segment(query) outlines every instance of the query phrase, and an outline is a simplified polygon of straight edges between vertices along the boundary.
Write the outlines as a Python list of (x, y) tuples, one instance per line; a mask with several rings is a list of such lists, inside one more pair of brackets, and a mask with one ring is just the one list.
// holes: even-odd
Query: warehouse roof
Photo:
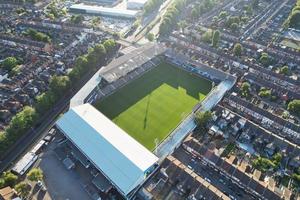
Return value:
[(58, 120), (57, 125), (59, 128), (66, 136), (105, 176), (125, 195), (127, 195), (143, 181), (145, 177), (145, 172), (157, 162), (158, 158), (143, 146), (135, 140), (90, 104), (84, 104), (70, 109), (63, 117)]
[(81, 4), (75, 4), (71, 6), (70, 5), (71, 12), (73, 9), (73, 11), (77, 10), (78, 11), (84, 11), (88, 14), (97, 14), (105, 16), (117, 17), (134, 18), (135, 18), (138, 12), (139, 11), (123, 9), (104, 7), (100, 6), (96, 6)]

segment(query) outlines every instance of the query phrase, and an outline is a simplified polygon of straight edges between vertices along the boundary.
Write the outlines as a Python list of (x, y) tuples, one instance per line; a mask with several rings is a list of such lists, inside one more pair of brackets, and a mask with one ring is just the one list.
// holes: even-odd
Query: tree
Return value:
[(241, 88), (243, 91), (250, 91), (250, 84), (247, 82), (243, 82)]
[(0, 188), (6, 187), (5, 186), (5, 182), (3, 178), (0, 178)]
[(153, 33), (149, 33), (147, 34), (147, 38), (149, 41), (153, 41), (154, 39), (154, 34)]
[(2, 65), (4, 69), (10, 71), (15, 67), (17, 66), (18, 62), (16, 58), (14, 57), (8, 57), (3, 61)]
[[(107, 51), (108, 52), (113, 53), (113, 47), (112, 49), (113, 43), (109, 42), (103, 42), (106, 44), (96, 44), (94, 48), (90, 48), (86, 57), (87, 61), (87, 65), (89, 68), (90, 69), (96, 69), (98, 65), (103, 63), (103, 62), (106, 58)], [(113, 41), (115, 40), (110, 40)]]
[(21, 111), (14, 116), (11, 121), (9, 125), (6, 130), (6, 139), (9, 141), (14, 141), (31, 128), (32, 128), (38, 117), (37, 113), (36, 113), (35, 109), (29, 106), (25, 106), (22, 111)]
[(96, 16), (97, 17), (93, 17), (92, 22), (93, 26), (99, 25), (101, 22), (101, 21), (100, 17)]
[(165, 0), (151, 0), (147, 1), (144, 7), (144, 10), (143, 14), (146, 15), (152, 12), (160, 6), (164, 1)]
[(86, 56), (79, 56), (76, 60), (75, 65), (72, 70), (68, 75), (69, 76), (72, 83), (74, 83), (79, 80), (84, 73), (88, 71), (89, 67), (88, 69), (89, 64), (88, 66), (88, 61)]
[(297, 28), (296, 29), (300, 28), (300, 10), (294, 10), (296, 11), (292, 11), (292, 13), (289, 19), (289, 26), (293, 28)]
[(199, 16), (199, 10), (198, 9), (194, 7), (191, 11), (191, 15), (192, 19), (197, 19)]
[(214, 16), (212, 20), (212, 24), (216, 25), (218, 21), (218, 17), (216, 16)]
[(264, 87), (263, 87), (259, 90), (261, 91), (257, 94), (261, 97), (264, 98), (270, 98), (271, 96), (271, 90), (268, 89)]
[(243, 49), (242, 45), (240, 43), (236, 43), (234, 46), (233, 51), (234, 55), (239, 56), (241, 56)]
[(30, 37), (32, 37), (30, 38), (37, 41), (50, 42), (51, 42), (51, 40), (49, 36), (32, 28), (29, 28), (24, 34)]
[(241, 86), (242, 94), (242, 96), (247, 97), (249, 95), (250, 91), (250, 89), (251, 85), (247, 82), (243, 82)]
[(231, 26), (233, 23), (237, 23), (235, 24), (239, 25), (240, 21), (239, 17), (235, 16), (230, 16), (225, 23), (225, 25), (229, 28), (231, 28)]
[(105, 49), (108, 54), (112, 54), (114, 51), (116, 46), (116, 42), (112, 39), (108, 39), (109, 40), (105, 40), (103, 43), (103, 45)]
[(217, 47), (219, 42), (220, 37), (220, 33), (217, 29), (216, 31), (214, 31), (212, 39), (212, 45), (213, 47)]
[(183, 31), (184, 33), (184, 30), (187, 26), (187, 22), (184, 20), (180, 20), (182, 21), (178, 22), (178, 25), (182, 33)]
[(186, 1), (187, 0), (177, 0), (173, 2), (171, 6), (170, 5), (162, 18), (162, 23), (160, 24), (159, 31), (159, 35), (163, 36), (169, 33), (172, 29), (172, 28), (176, 27), (176, 20), (177, 20), (181, 10), (185, 7)]
[(43, 173), (41, 169), (39, 168), (34, 168), (30, 170), (27, 174), (27, 178), (31, 181), (37, 181), (35, 182), (40, 181), (43, 179)]
[(81, 24), (84, 20), (84, 16), (80, 14), (78, 15), (72, 15), (71, 18), (71, 22), (75, 24)]
[(49, 87), (57, 99), (58, 98), (62, 96), (66, 93), (70, 86), (70, 81), (68, 76), (53, 76), (50, 81), (49, 86)]
[(274, 170), (277, 170), (281, 163), (282, 159), (282, 154), (278, 153), (277, 153), (273, 155), (271, 159), (266, 158), (262, 157), (259, 157), (254, 160), (252, 164), (253, 164), (253, 166), (263, 172)]
[(245, 10), (247, 15), (252, 15), (253, 13), (252, 7), (249, 5), (245, 5), (244, 7), (244, 11)]
[(37, 112), (40, 114), (44, 114), (44, 112), (47, 112), (54, 104), (56, 100), (55, 95), (50, 91), (47, 92), (42, 94), (36, 97), (36, 103), (35, 107)]
[(260, 59), (259, 59), (261, 63), (265, 66), (268, 66), (270, 63), (270, 59), (267, 53), (263, 52), (265, 53), (262, 53)]
[(289, 67), (288, 66), (284, 66), (280, 68), (279, 73), (286, 75), (290, 74), (289, 73)]
[(18, 179), (18, 177), (10, 172), (4, 172), (2, 177), (4, 181), (4, 185), (7, 186), (13, 187), (16, 183)]
[(16, 192), (23, 198), (26, 198), (30, 193), (31, 188), (29, 184), (25, 182), (21, 182), (15, 186), (15, 188)]
[(211, 43), (213, 32), (211, 29), (208, 29), (204, 34), (203, 33), (201, 38), (204, 42), (208, 43)]
[[(103, 44), (99, 44), (95, 45), (94, 50), (94, 55), (98, 58), (97, 61), (98, 64), (102, 64), (104, 62), (102, 62), (105, 58), (107, 53), (111, 53), (113, 52), (116, 45), (115, 41), (113, 40), (109, 40), (109, 42), (106, 42), (106, 40)], [(82, 60), (83, 64), (85, 64), (85, 60)]]
[(236, 32), (238, 30), (239, 26), (237, 23), (233, 23), (230, 25), (230, 29), (234, 32)]
[(228, 16), (228, 13), (226, 11), (222, 11), (221, 13), (220, 11), (218, 18), (223, 20), (224, 19)]
[(205, 128), (212, 117), (212, 113), (209, 111), (201, 112), (199, 111), (195, 113), (195, 123), (201, 128)]
[(296, 114), (296, 115), (300, 116), (300, 100), (294, 100), (290, 102), (289, 101), (288, 107), (288, 111), (289, 111)]

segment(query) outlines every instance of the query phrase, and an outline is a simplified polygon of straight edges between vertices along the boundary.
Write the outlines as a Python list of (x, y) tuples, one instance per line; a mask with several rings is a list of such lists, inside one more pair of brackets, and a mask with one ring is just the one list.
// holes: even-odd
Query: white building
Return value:
[(81, 13), (86, 14), (99, 15), (111, 17), (128, 18), (136, 18), (138, 11), (132, 10), (121, 9), (104, 7), (100, 6), (94, 6), (82, 4), (75, 4), (71, 6), (70, 7), (70, 11), (73, 12)]
[(128, 0), (127, 3), (127, 9), (135, 10), (142, 9), (143, 9), (144, 5), (146, 4), (147, 0)]
[(79, 106), (71, 108), (66, 114), (57, 121), (57, 126), (60, 130), (97, 169), (117, 188), (122, 195), (127, 196), (145, 180), (147, 173), (154, 169), (154, 164), (158, 162), (158, 158), (143, 146), (125, 132), (90, 104), (84, 104)]

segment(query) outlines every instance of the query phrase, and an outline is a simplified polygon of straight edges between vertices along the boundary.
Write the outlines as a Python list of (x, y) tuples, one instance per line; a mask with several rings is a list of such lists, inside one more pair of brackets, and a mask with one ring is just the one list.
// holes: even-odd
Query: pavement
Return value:
[(64, 166), (62, 162), (57, 158), (52, 150), (47, 150), (41, 159), (39, 166), (44, 172), (44, 180), (46, 188), (47, 188), (50, 199), (59, 200), (64, 200), (68, 199), (73, 200), (87, 200), (91, 199), (83, 188), (79, 175), (73, 170), (67, 170)]

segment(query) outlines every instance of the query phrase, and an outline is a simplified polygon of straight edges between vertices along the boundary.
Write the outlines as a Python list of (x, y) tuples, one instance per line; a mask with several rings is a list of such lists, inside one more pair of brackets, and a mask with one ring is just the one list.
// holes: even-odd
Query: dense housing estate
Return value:
[(0, 2), (0, 200), (34, 199), (107, 200), (131, 199), (138, 200), (187, 200), (214, 199), (249, 200), (253, 199), (272, 200), (300, 200), (300, 55), (300, 22), (299, 0), (103, 0), (26, 1)]

